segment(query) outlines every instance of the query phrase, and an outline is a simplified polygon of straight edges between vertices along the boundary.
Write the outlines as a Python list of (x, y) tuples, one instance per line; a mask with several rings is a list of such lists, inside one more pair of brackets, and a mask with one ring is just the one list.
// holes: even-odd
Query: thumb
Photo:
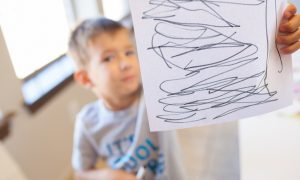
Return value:
[(292, 4), (290, 4), (285, 10), (283, 14), (283, 20), (289, 20), (296, 14), (297, 10), (296, 6)]

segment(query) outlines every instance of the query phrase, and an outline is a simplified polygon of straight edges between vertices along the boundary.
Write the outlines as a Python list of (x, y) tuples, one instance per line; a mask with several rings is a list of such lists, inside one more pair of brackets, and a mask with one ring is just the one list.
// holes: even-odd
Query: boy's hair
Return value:
[(102, 18), (92, 19), (88, 19), (82, 22), (72, 31), (69, 42), (69, 46), (68, 53), (74, 60), (78, 68), (83, 68), (86, 64), (88, 62), (89, 56), (88, 58), (87, 46), (91, 39), (92, 40), (97, 36), (106, 33), (114, 34), (116, 32), (122, 29), (126, 29), (123, 25), (118, 22), (106, 18), (100, 17)]

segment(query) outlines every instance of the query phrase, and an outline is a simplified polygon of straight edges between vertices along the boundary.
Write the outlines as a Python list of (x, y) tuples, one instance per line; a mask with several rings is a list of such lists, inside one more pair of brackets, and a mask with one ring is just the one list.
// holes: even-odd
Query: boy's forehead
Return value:
[(104, 32), (97, 35), (90, 40), (88, 44), (92, 47), (95, 48), (100, 48), (104, 50), (106, 48), (112, 48), (122, 46), (134, 46), (134, 42), (131, 34), (129, 30), (125, 29), (121, 29), (114, 32)]
[(131, 39), (129, 31), (125, 29), (121, 29), (113, 32), (104, 32), (97, 35), (93, 38), (92, 37), (92, 42), (97, 43), (99, 43), (109, 41), (109, 42), (112, 41), (116, 40), (117, 41), (130, 41)]

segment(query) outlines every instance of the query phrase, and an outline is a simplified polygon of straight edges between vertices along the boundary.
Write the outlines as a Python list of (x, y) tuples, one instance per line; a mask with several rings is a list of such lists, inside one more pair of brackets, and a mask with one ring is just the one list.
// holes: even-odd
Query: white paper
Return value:
[(131, 0), (130, 2), (142, 75), (148, 117), (151, 131), (170, 130), (223, 122), (257, 115), (275, 110), (288, 105), (292, 103), (292, 80), (291, 57), (279, 54), (275, 41), (276, 34), (283, 10), (286, 4), (286, 0), (223, 0), (213, 1), (205, 0), (201, 1), (171, 0)]

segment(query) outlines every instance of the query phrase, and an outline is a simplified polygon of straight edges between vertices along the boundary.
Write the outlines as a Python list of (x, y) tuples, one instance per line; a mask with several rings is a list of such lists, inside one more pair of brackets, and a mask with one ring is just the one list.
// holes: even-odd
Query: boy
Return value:
[[(145, 179), (184, 179), (179, 165), (180, 161), (176, 160), (176, 142), (172, 135), (167, 133), (150, 133), (144, 110), (143, 101), (140, 83), (139, 68), (131, 34), (119, 24), (113, 21), (106, 19), (86, 20), (78, 26), (72, 34), (70, 42), (70, 54), (75, 60), (78, 68), (74, 76), (76, 80), (84, 86), (92, 90), (100, 100), (85, 107), (78, 116), (76, 124), (74, 141), (73, 164), (78, 179), (136, 179), (135, 174), (140, 169), (145, 169)], [(300, 32), (299, 28), (300, 22), (300, 17), (296, 13), (296, 6), (290, 5), (286, 10), (281, 24), (279, 28), (280, 34), (277, 38), (277, 43), (283, 45), (281, 51), (288, 54), (297, 51), (300, 47)], [(108, 164), (108, 168), (94, 170), (96, 162), (98, 157), (106, 160)]]
[[(74, 75), (75, 80), (87, 88), (93, 91), (99, 100), (84, 107), (77, 117), (74, 139), (73, 157), (72, 162), (78, 179), (136, 179), (135, 173), (145, 170), (144, 179), (182, 179), (181, 169), (176, 162), (178, 157), (171, 157), (176, 154), (176, 142), (172, 143), (173, 138), (170, 133), (150, 133), (149, 128), (144, 109), (144, 104), (141, 90), (139, 66), (132, 35), (128, 30), (118, 23), (108, 19), (101, 18), (83, 21), (72, 33), (69, 45), (69, 51), (76, 63), (77, 69)], [(108, 168), (94, 170), (96, 162), (99, 157), (107, 162)], [(164, 140), (167, 139), (169, 146), (165, 146)], [(172, 147), (172, 153), (168, 149)]]

